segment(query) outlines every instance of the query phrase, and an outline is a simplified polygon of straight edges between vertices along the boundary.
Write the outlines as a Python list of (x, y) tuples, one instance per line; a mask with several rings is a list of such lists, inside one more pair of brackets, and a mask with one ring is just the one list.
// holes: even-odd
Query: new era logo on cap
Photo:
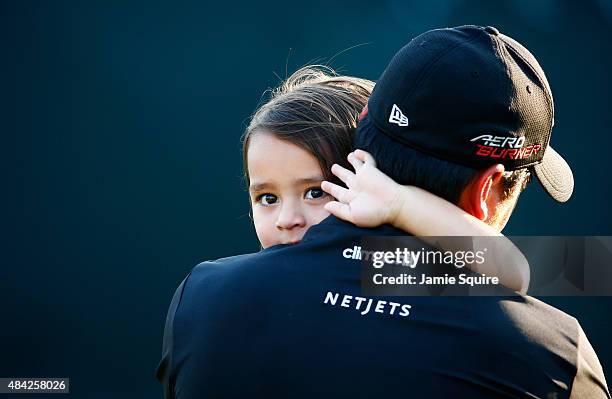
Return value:
[(402, 112), (396, 104), (393, 104), (393, 107), (390, 114), (389, 118), (389, 122), (392, 123), (396, 124), (399, 126), (405, 127), (409, 125), (409, 121), (408, 119)]

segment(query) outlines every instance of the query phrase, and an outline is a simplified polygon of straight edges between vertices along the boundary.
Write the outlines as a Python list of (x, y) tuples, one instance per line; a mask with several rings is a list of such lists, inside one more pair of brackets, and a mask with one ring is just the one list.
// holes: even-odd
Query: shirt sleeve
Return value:
[(574, 378), (570, 395), (570, 399), (590, 398), (591, 399), (611, 399), (610, 393), (606, 383), (602, 367), (592, 347), (580, 325), (578, 327), (579, 331), (576, 366), (577, 370)]
[(190, 273), (181, 283), (176, 290), (169, 307), (165, 323), (162, 347), (162, 357), (157, 367), (155, 374), (156, 379), (162, 384), (164, 399), (175, 399), (173, 379), (172, 374), (173, 337), (174, 325), (174, 318), (182, 297), (185, 284), (190, 275)]

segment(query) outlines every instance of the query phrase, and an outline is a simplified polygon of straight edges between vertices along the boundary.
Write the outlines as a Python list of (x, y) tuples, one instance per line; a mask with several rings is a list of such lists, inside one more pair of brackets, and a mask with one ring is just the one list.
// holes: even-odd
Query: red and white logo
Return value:
[(540, 151), (542, 145), (536, 144), (524, 147), (525, 137), (496, 136), (486, 134), (475, 137), (469, 141), (476, 142), (477, 148), (475, 154), (479, 156), (504, 159), (524, 159), (536, 154)]

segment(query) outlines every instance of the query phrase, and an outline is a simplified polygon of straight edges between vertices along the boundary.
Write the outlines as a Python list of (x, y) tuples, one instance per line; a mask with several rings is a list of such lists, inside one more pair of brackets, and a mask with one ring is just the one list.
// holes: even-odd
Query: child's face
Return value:
[(324, 204), (331, 200), (331, 197), (319, 188), (324, 177), (317, 159), (308, 152), (294, 144), (280, 139), (271, 134), (259, 133), (251, 137), (248, 149), (247, 160), (250, 183), (249, 191), (252, 207), (254, 225), (259, 240), (263, 248), (279, 244), (287, 244), (299, 242), (309, 227), (320, 222), (330, 214), (324, 209)]

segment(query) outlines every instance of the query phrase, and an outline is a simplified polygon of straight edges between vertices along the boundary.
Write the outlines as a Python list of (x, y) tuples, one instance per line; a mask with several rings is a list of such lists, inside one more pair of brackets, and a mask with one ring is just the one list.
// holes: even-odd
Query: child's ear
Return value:
[(361, 122), (365, 117), (368, 113), (368, 108), (367, 103), (366, 105), (361, 112), (358, 117), (358, 122)]

